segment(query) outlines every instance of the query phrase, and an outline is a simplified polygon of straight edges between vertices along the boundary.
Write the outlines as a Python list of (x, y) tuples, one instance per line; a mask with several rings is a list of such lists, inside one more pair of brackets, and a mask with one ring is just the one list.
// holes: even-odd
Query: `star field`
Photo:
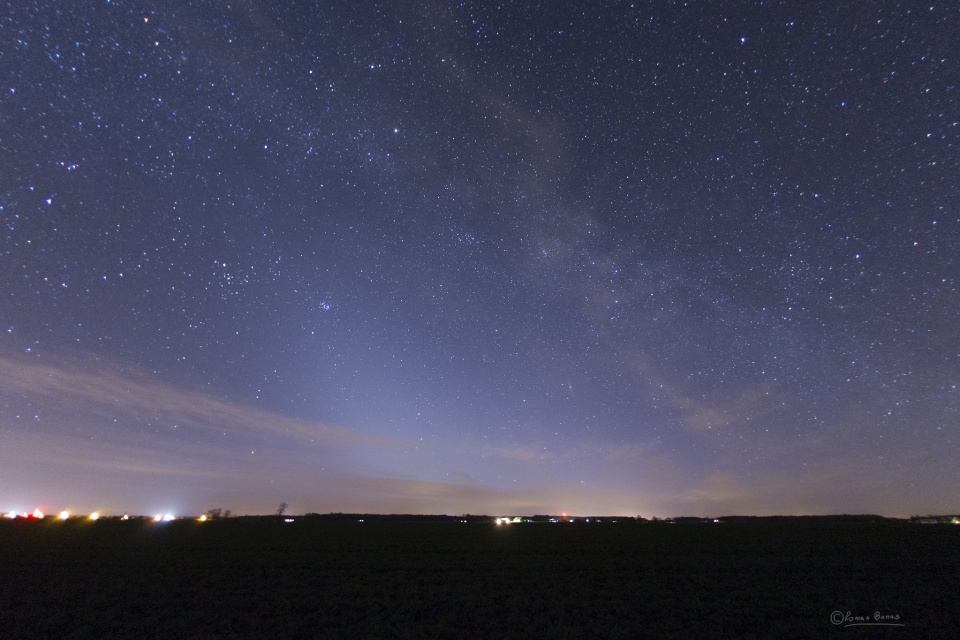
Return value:
[(36, 1), (11, 4), (0, 18), (0, 502), (1, 509), (70, 508), (142, 512), (213, 508), (269, 513), (282, 500), (295, 511), (610, 513), (647, 516), (849, 512), (891, 515), (956, 511), (960, 357), (960, 182), (960, 11), (948, 3), (632, 3), (330, 3), (81, 1), (65, 4)]

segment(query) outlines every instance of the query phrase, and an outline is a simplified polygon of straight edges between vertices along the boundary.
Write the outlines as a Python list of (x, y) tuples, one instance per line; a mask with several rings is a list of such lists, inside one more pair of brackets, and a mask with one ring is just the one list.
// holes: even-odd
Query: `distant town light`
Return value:
[(156, 514), (154, 517), (154, 521), (159, 522), (163, 520), (163, 515), (161, 514)]
[(176, 517), (172, 514), (168, 513), (169, 514), (164, 515), (163, 520), (169, 522), (169, 521), (173, 521)]
[(202, 514), (198, 519), (200, 522), (204, 522), (208, 519), (207, 518), (206, 514)]
[(67, 520), (69, 517), (69, 512), (65, 510), (61, 511), (59, 515), (59, 519), (63, 520)]
[(5, 514), (5, 517), (10, 519), (14, 519), (18, 517), (17, 513), (13, 511), (9, 512), (10, 513)]
[(129, 516), (128, 514), (124, 514), (121, 519), (124, 520), (129, 520)]
[(33, 511), (32, 516), (35, 519), (43, 519), (45, 516), (39, 508), (38, 508)]
[(90, 514), (89, 519), (93, 521), (94, 521), (98, 520), (100, 516), (98, 512), (95, 511)]
[(294, 522), (294, 519), (292, 518), (285, 518), (284, 521), (286, 523), (290, 523)]

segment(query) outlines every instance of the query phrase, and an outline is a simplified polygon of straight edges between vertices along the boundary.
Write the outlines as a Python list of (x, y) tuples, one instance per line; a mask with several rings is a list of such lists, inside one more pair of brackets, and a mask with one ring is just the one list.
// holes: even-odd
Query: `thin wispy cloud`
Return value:
[(107, 417), (121, 416), (152, 417), (174, 423), (179, 422), (213, 430), (229, 429), (232, 433), (260, 436), (279, 436), (295, 440), (380, 447), (397, 446), (399, 440), (315, 421), (297, 419), (243, 404), (219, 399), (203, 393), (176, 388), (167, 384), (145, 381), (138, 376), (126, 376), (109, 369), (93, 371), (74, 368), (0, 358), (0, 382), (8, 392), (14, 392), (30, 399), (43, 399), (47, 407), (56, 407), (61, 413), (92, 414)]

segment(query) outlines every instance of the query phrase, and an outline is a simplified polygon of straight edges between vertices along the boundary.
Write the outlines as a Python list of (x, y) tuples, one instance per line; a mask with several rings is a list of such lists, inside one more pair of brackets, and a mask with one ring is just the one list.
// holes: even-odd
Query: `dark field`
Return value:
[[(210, 522), (78, 521), (7, 521), (0, 524), (0, 636), (16, 638), (156, 637), (485, 638), (847, 638), (958, 638), (960, 629), (960, 526), (911, 524), (904, 522), (756, 522), (709, 524), (625, 523), (536, 523), (501, 526), (486, 523), (277, 521), (235, 519)], [(835, 610), (857, 616), (898, 615), (904, 627), (846, 626), (830, 622)]]

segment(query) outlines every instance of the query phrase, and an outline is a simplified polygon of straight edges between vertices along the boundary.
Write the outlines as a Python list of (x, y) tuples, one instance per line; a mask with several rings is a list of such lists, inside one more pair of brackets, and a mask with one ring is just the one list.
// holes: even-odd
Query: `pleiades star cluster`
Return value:
[(347, 2), (30, 0), (4, 4), (0, 26), (0, 510), (199, 513), (213, 507), (262, 514), (287, 501), (291, 512), (540, 513), (679, 515), (956, 512), (960, 410), (960, 8), (952, 3), (885, 2)]

